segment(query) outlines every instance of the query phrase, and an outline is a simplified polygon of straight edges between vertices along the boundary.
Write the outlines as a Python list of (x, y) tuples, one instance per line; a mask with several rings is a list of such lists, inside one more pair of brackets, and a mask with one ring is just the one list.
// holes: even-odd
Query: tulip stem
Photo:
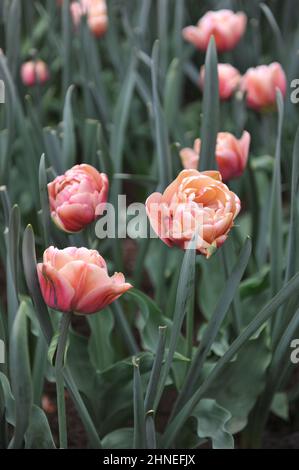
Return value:
[(65, 404), (64, 375), (63, 377), (64, 359), (65, 353), (69, 327), (71, 322), (71, 314), (64, 314), (63, 312), (59, 329), (59, 336), (55, 361), (56, 384), (57, 400), (58, 417), (59, 433), (59, 438), (60, 448), (65, 449), (67, 448), (67, 434), (66, 415)]
[(195, 291), (194, 286), (193, 286), (189, 301), (189, 302), (186, 315), (186, 345), (187, 343), (186, 350), (186, 356), (191, 359), (192, 358), (192, 354), (194, 335), (194, 313), (195, 295)]

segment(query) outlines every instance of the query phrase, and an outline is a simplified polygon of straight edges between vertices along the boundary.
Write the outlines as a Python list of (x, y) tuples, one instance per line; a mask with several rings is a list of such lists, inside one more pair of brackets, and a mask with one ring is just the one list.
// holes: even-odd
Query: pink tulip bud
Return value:
[(101, 37), (107, 31), (108, 23), (108, 18), (106, 2), (105, 0), (82, 0), (78, 1), (71, 2), (71, 12), (74, 24), (77, 28), (79, 26), (82, 16), (85, 15), (87, 16), (87, 20), (90, 31), (97, 37)]
[[(224, 132), (218, 133), (216, 149), (216, 160), (218, 168), (224, 181), (228, 181), (240, 177), (243, 173), (246, 167), (249, 153), (250, 142), (251, 138), (248, 132), (244, 131), (242, 136), (239, 140), (229, 132)], [(200, 139), (196, 139), (193, 149), (189, 148), (185, 148), (181, 150), (180, 154), (183, 166), (186, 169), (197, 169), (199, 164), (201, 141)]]
[(49, 79), (49, 73), (47, 64), (44, 61), (40, 60), (35, 61), (31, 60), (23, 64), (21, 68), (21, 78), (24, 85), (30, 87), (39, 84), (44, 85)]
[[(218, 64), (218, 70), (219, 92), (219, 96), (221, 100), (226, 100), (230, 98), (237, 88), (241, 80), (241, 76), (239, 72), (236, 68), (229, 64)], [(199, 84), (202, 92), (204, 88), (205, 68), (206, 67), (202, 66), (200, 71), (200, 75)]]
[(118, 298), (128, 290), (132, 288), (131, 284), (125, 282), (124, 274), (120, 273), (116, 273), (111, 277), (109, 277), (105, 260), (100, 255), (97, 251), (84, 248), (69, 247), (62, 250), (53, 247), (49, 247), (44, 253), (43, 258), (43, 262), (37, 265), (37, 271), (41, 290), (45, 303), (51, 308), (65, 312), (72, 312), (80, 314), (91, 314), (101, 310)]
[(241, 90), (246, 94), (247, 106), (257, 111), (264, 111), (276, 109), (276, 90), (279, 89), (285, 97), (287, 84), (286, 76), (280, 64), (276, 62), (269, 65), (262, 65), (255, 68), (250, 68), (243, 77), (241, 83)]
[(209, 11), (201, 18), (196, 26), (189, 26), (183, 29), (183, 36), (185, 40), (191, 43), (201, 50), (206, 52), (211, 37), (214, 36), (218, 52), (223, 52), (231, 50), (236, 46), (245, 32), (247, 21), (246, 15), (242, 12), (235, 13), (231, 10), (223, 9), (224, 10), (213, 11)]
[(48, 184), (48, 190), (51, 214), (53, 220), (59, 228), (67, 232), (77, 232), (83, 229), (87, 225), (94, 221), (99, 214), (103, 211), (102, 206), (107, 200), (109, 185), (108, 178), (105, 173), (100, 173), (94, 168), (87, 164), (84, 164), (75, 166), (63, 175), (56, 177), (54, 181)]

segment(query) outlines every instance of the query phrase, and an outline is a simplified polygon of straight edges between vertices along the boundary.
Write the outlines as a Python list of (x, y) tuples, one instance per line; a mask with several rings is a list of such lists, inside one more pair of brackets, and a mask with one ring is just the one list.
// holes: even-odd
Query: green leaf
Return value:
[(20, 224), (20, 212), (19, 207), (14, 205), (10, 213), (9, 224), (9, 228), (5, 230), (5, 238), (7, 250), (7, 264), (6, 268), (7, 274), (7, 293), (8, 315), (8, 326), (10, 331), (19, 306), (18, 293), (18, 277), (19, 255)]
[(13, 324), (10, 340), (10, 350), (9, 365), (12, 389), (13, 394), (15, 401), (15, 407), (16, 411), (14, 436), (10, 446), (13, 448), (22, 448), (23, 446), (25, 433), (29, 425), (32, 403), (32, 393), (30, 363), (29, 352), (27, 319), (26, 310), (26, 303), (22, 302), (19, 309)]
[(66, 93), (71, 81), (72, 70), (71, 69), (71, 50), (73, 34), (72, 28), (73, 28), (71, 15), (70, 8), (70, 0), (65, 0), (62, 4), (61, 10), (62, 36), (62, 63), (64, 64), (63, 69), (63, 79), (62, 83), (63, 87), (63, 93)]
[(296, 134), (294, 146), (293, 151), (292, 174), (291, 199), (291, 204), (290, 215), (288, 244), (287, 259), (287, 264), (286, 269), (285, 280), (288, 281), (295, 273), (297, 268), (298, 262), (298, 201), (299, 179), (299, 129), (298, 127)]
[(8, 193), (7, 188), (6, 186), (0, 186), (0, 197), (2, 205), (4, 217), (4, 221), (5, 227), (8, 227), (9, 225), (9, 221), (11, 209), (11, 205)]
[(240, 283), (240, 294), (241, 300), (258, 294), (268, 287), (269, 283), (269, 277), (270, 267), (265, 264), (259, 272), (250, 277), (249, 277)]
[(112, 365), (115, 359), (115, 350), (113, 344), (112, 334), (114, 326), (114, 319), (112, 313), (109, 308), (108, 308), (95, 315), (89, 316), (88, 321), (91, 331), (88, 347), (90, 359), (92, 364), (96, 370), (103, 370)]
[(38, 279), (36, 266), (37, 264), (35, 250), (35, 240), (32, 227), (28, 225), (24, 232), (23, 241), (23, 262), (25, 278), (29, 292), (33, 300), (41, 328), (41, 329), (49, 345), (53, 335), (53, 330), (48, 310), (42, 297)]
[(231, 418), (231, 413), (220, 405), (214, 399), (202, 399), (194, 410), (193, 415), (197, 421), (197, 433), (199, 438), (210, 438), (212, 441), (213, 449), (234, 449), (234, 441), (233, 437), (227, 428), (228, 423)]
[(266, 381), (266, 371), (270, 361), (271, 357), (270, 351), (267, 345), (267, 335), (265, 329), (256, 339), (252, 339), (246, 344), (242, 348), (235, 359), (228, 363), (223, 368), (221, 374), (213, 383), (206, 393), (209, 397), (214, 398), (216, 402), (230, 412), (232, 416), (230, 420), (227, 424), (227, 428), (230, 432), (235, 433), (243, 429), (246, 425), (248, 416), (255, 403), (257, 398), (264, 388)]
[(139, 350), (139, 348), (132, 332), (130, 324), (129, 324), (121, 305), (120, 301), (114, 301), (110, 306), (110, 308), (114, 314), (115, 320), (117, 327), (121, 333), (125, 342), (130, 355), (136, 354)]
[(48, 183), (47, 178), (45, 159), (45, 155), (43, 154), (40, 159), (39, 174), (39, 183), (40, 199), (42, 215), (42, 221), (44, 238), (44, 242), (45, 246), (49, 246), (50, 236), (50, 214), (49, 203), (47, 183)]
[(180, 92), (181, 82), (180, 77), (181, 69), (179, 61), (176, 57), (171, 63), (168, 70), (166, 77), (164, 96), (164, 100), (165, 116), (168, 127), (172, 128), (178, 116), (178, 97), (180, 96)]
[[(43, 411), (38, 406), (32, 405), (29, 423), (29, 425), (24, 437), (25, 447), (27, 449), (51, 448), (54, 450), (55, 446), (49, 425), (46, 417)], [(6, 421), (13, 426), (15, 426), (15, 401), (10, 389), (10, 385), (7, 378), (4, 374), (0, 373), (0, 386), (3, 390), (6, 410)]]
[(151, 373), (149, 382), (146, 393), (145, 399), (145, 403), (144, 407), (146, 412), (150, 411), (154, 405), (160, 377), (164, 356), (166, 340), (166, 332), (167, 326), (162, 326), (164, 327), (159, 327), (159, 338), (157, 346), (156, 354), (154, 362)]
[(277, 89), (278, 122), (278, 129), (275, 160), (275, 165), (272, 183), (271, 219), (271, 247), (270, 251), (271, 257), (271, 267), (270, 274), (272, 295), (276, 295), (282, 284), (283, 260), (283, 245), (282, 222), (283, 218), (282, 213), (282, 197), (281, 174), (281, 147), (282, 131), (284, 110), (282, 93)]
[(122, 172), (123, 166), (122, 159), (124, 148), (125, 133), (128, 121), (130, 108), (132, 102), (132, 98), (136, 82), (136, 69), (137, 63), (135, 55), (132, 54), (131, 60), (115, 107), (113, 115), (113, 126), (110, 140), (111, 144), (110, 151), (114, 164), (115, 172)]
[(155, 449), (157, 448), (156, 435), (155, 424), (154, 419), (153, 412), (147, 414), (145, 419), (146, 419), (145, 423), (146, 429), (146, 448), (149, 449)]
[(113, 431), (105, 436), (102, 441), (104, 450), (105, 449), (132, 449), (133, 447), (133, 434), (134, 432), (132, 428), (123, 428)]
[(196, 250), (194, 240), (191, 240), (185, 252), (182, 264), (178, 285), (175, 308), (169, 343), (169, 350), (167, 355), (165, 364), (163, 368), (159, 385), (156, 397), (155, 408), (156, 409), (163, 393), (167, 378), (171, 368), (175, 352), (178, 345), (181, 330), (185, 316), (190, 296), (194, 287)]
[(62, 174), (64, 169), (62, 158), (62, 149), (61, 142), (55, 130), (46, 127), (43, 131), (44, 140), (46, 149), (46, 153), (49, 160), (54, 169), (58, 174)]
[(56, 448), (50, 428), (48, 421), (45, 414), (41, 409), (36, 406), (33, 406), (30, 418), (30, 422), (29, 426), (25, 435), (25, 449), (54, 449)]
[(199, 379), (204, 363), (216, 338), (225, 317), (232, 302), (248, 263), (251, 252), (251, 242), (248, 238), (244, 244), (244, 245), (237, 261), (227, 280), (224, 288), (219, 299), (213, 315), (210, 320), (201, 340), (198, 348), (192, 362), (178, 399), (171, 415), (174, 416), (176, 412), (188, 399), (195, 392), (198, 379)]
[(76, 160), (76, 144), (74, 124), (73, 114), (72, 107), (72, 103), (71, 103), (74, 87), (72, 84), (68, 89), (66, 96), (65, 101), (63, 112), (63, 130), (62, 153), (64, 165), (64, 169), (66, 170), (74, 165)]
[(20, 0), (11, 0), (6, 21), (6, 51), (10, 70), (15, 80), (18, 70), (19, 62), (20, 44), (21, 22), (21, 4)]
[(277, 310), (285, 302), (296, 293), (299, 286), (299, 274), (297, 274), (282, 288), (274, 298), (269, 301), (266, 305), (259, 313), (249, 324), (245, 329), (232, 344), (228, 350), (217, 363), (209, 375), (197, 391), (193, 395), (180, 412), (176, 416), (168, 426), (163, 439), (163, 444), (164, 448), (168, 448), (186, 420), (194, 408), (202, 397), (211, 386), (215, 380), (219, 377), (227, 363), (233, 359), (235, 355), (241, 348)]
[(159, 51), (159, 41), (156, 41), (153, 47), (152, 54), (151, 69), (152, 83), (153, 105), (155, 120), (155, 128), (157, 152), (159, 171), (160, 190), (164, 190), (171, 181), (172, 179), (172, 165), (169, 144), (168, 132), (165, 117), (161, 107), (158, 90), (158, 75), (159, 65), (158, 61)]
[(277, 59), (279, 62), (283, 62), (284, 56), (284, 45), (282, 36), (279, 27), (275, 18), (271, 10), (265, 3), (262, 3), (259, 5), (267, 20), (272, 31), (276, 45), (276, 49)]
[(9, 259), (13, 280), (16, 291), (18, 286), (18, 267), (19, 261), (18, 256), (20, 233), (20, 211), (18, 206), (14, 205), (12, 209), (10, 214), (9, 227), (9, 233), (8, 231), (9, 239), (8, 243)]
[(163, 319), (161, 311), (157, 305), (152, 299), (142, 292), (135, 288), (133, 288), (127, 292), (128, 297), (132, 297), (138, 305), (140, 309), (140, 316), (136, 318), (137, 320), (137, 326), (139, 330), (141, 337), (142, 345), (143, 349), (146, 349), (155, 352), (159, 339), (159, 329), (160, 325), (164, 326), (164, 324), (170, 325), (168, 319)]
[(201, 171), (206, 170), (212, 170), (216, 168), (215, 152), (219, 122), (219, 89), (217, 63), (217, 52), (214, 37), (211, 37), (206, 55), (205, 66), (205, 80), (203, 100), (203, 119), (201, 131), (201, 142), (202, 140), (200, 155), (199, 167)]
[(280, 418), (286, 421), (290, 420), (289, 419), (289, 406), (287, 394), (284, 392), (279, 392), (274, 395), (274, 397), (271, 406), (271, 412), (273, 413)]
[(133, 449), (145, 449), (145, 422), (144, 399), (139, 368), (139, 359), (133, 356), (132, 361), (134, 370), (133, 391), (134, 415), (134, 438)]
[(218, 301), (217, 296), (210, 295), (210, 280), (213, 279), (213, 288), (216, 292), (220, 292), (223, 290), (225, 283), (223, 263), (222, 264), (220, 249), (208, 261), (204, 258), (200, 258), (198, 262), (200, 267), (200, 284), (201, 288), (197, 292), (198, 302), (205, 318), (208, 320), (211, 318), (216, 307)]

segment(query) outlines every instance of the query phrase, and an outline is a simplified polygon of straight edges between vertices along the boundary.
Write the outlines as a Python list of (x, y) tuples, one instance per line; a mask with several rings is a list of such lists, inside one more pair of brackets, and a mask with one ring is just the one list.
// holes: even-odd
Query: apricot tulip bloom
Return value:
[(41, 60), (35, 61), (31, 60), (24, 63), (21, 67), (21, 78), (24, 85), (30, 87), (39, 84), (44, 85), (49, 79), (49, 72), (47, 64)]
[[(242, 137), (238, 140), (235, 136), (228, 132), (224, 132), (218, 133), (216, 149), (216, 160), (218, 168), (224, 181), (240, 177), (244, 171), (247, 163), (251, 138), (248, 132), (244, 131)], [(180, 153), (182, 163), (185, 169), (197, 169), (199, 164), (201, 143), (201, 139), (196, 139), (193, 148), (183, 148)]]
[(40, 287), (45, 303), (51, 308), (65, 312), (72, 312), (82, 314), (91, 314), (100, 311), (119, 297), (128, 290), (132, 288), (131, 284), (125, 282), (124, 274), (120, 273), (116, 273), (111, 277), (109, 277), (105, 260), (102, 257), (97, 251), (84, 248), (69, 247), (62, 250), (52, 247), (50, 247), (44, 251), (43, 262), (37, 265), (37, 270)]
[(246, 93), (247, 106), (257, 111), (265, 111), (275, 109), (276, 105), (276, 91), (277, 87), (282, 93), (284, 97), (286, 93), (287, 83), (286, 76), (280, 64), (276, 62), (269, 65), (262, 65), (255, 68), (250, 68), (243, 77), (241, 83), (241, 90)]
[(102, 205), (107, 202), (108, 191), (109, 187), (108, 178), (105, 173), (99, 173), (93, 166), (86, 164), (83, 164), (75, 166), (64, 174), (56, 177), (53, 182), (48, 183), (48, 190), (50, 205), (51, 217), (58, 227), (67, 232), (77, 232), (81, 230), (87, 225), (94, 221), (98, 215), (102, 213), (103, 209)]
[(153, 229), (162, 241), (171, 247), (175, 245), (185, 250), (191, 240), (196, 236), (196, 250), (207, 257), (211, 256), (215, 249), (221, 246), (225, 241), (236, 217), (240, 210), (240, 200), (222, 181), (220, 173), (216, 171), (200, 172), (196, 170), (183, 170), (178, 176), (166, 189), (163, 194), (155, 192), (146, 200), (146, 210)]
[(74, 23), (77, 27), (80, 23), (82, 15), (87, 15), (87, 21), (90, 31), (97, 37), (101, 37), (107, 31), (108, 23), (107, 5), (105, 0), (79, 0), (71, 3), (71, 12)]
[[(218, 64), (218, 70), (219, 92), (219, 96), (221, 100), (226, 100), (230, 98), (237, 88), (241, 80), (241, 76), (239, 72), (236, 68), (229, 64)], [(204, 87), (205, 68), (206, 67), (202, 66), (200, 72), (199, 84), (202, 91), (203, 91)]]
[(206, 52), (211, 36), (214, 36), (218, 52), (223, 52), (231, 50), (236, 46), (245, 32), (247, 21), (246, 15), (242, 12), (234, 13), (233, 11), (226, 9), (216, 11), (209, 11), (198, 21), (197, 26), (189, 26), (183, 29), (183, 36), (185, 40), (191, 43), (201, 50)]

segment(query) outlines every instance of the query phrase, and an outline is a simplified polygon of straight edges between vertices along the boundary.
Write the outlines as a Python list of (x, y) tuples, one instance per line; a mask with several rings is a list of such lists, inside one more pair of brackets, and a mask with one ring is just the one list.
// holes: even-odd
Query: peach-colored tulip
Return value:
[(109, 186), (108, 177), (103, 173), (99, 173), (93, 166), (86, 164), (81, 164), (73, 167), (64, 174), (57, 177), (52, 182), (48, 184), (48, 190), (50, 205), (50, 209), (52, 218), (59, 228), (67, 232), (77, 232), (83, 229), (87, 225), (94, 221), (99, 214), (103, 212), (102, 205), (107, 202), (107, 198)]
[(106, 32), (108, 25), (108, 18), (106, 0), (81, 0), (72, 2), (71, 7), (71, 12), (75, 26), (79, 26), (82, 15), (86, 15), (89, 28), (94, 35), (98, 37), (102, 36)]
[(276, 105), (276, 90), (278, 87), (284, 96), (286, 94), (287, 82), (286, 76), (280, 64), (276, 62), (269, 65), (263, 65), (253, 68), (248, 69), (241, 81), (241, 90), (246, 93), (247, 106), (257, 111), (263, 111), (275, 109)]
[(224, 243), (236, 217), (240, 210), (240, 199), (222, 182), (220, 173), (216, 171), (200, 172), (196, 170), (183, 170), (178, 176), (166, 189), (163, 194), (154, 192), (146, 201), (146, 208), (153, 230), (169, 247), (176, 245), (185, 250), (189, 243), (195, 236), (197, 240), (196, 250), (209, 258), (213, 251)]
[(236, 46), (245, 32), (247, 21), (246, 15), (242, 12), (235, 13), (231, 10), (223, 9), (224, 10), (212, 11), (207, 12), (198, 22), (197, 26), (189, 26), (183, 29), (183, 37), (202, 51), (206, 51), (211, 37), (214, 36), (218, 52), (223, 52), (231, 50)]
[(25, 62), (21, 67), (21, 78), (24, 85), (29, 87), (38, 84), (44, 85), (48, 81), (49, 77), (49, 72), (47, 64), (44, 61), (40, 60), (35, 61), (31, 60), (32, 61)]
[[(235, 136), (228, 132), (220, 132), (217, 137), (216, 154), (216, 160), (218, 168), (224, 181), (240, 177), (244, 171), (247, 163), (251, 138), (250, 134), (246, 131), (244, 131), (242, 136), (239, 140)], [(197, 169), (199, 164), (201, 141), (200, 139), (196, 139), (194, 143), (194, 148), (183, 148), (180, 153), (182, 164), (185, 169)]]
[(91, 314), (100, 311), (115, 300), (132, 287), (131, 284), (125, 282), (124, 274), (120, 273), (116, 273), (111, 277), (109, 277), (105, 260), (100, 255), (97, 251), (84, 248), (69, 247), (62, 250), (52, 247), (50, 247), (44, 251), (43, 262), (37, 265), (37, 271), (42, 294), (45, 302), (51, 308), (65, 312), (73, 312), (81, 314)]
[[(239, 84), (241, 79), (241, 76), (239, 72), (236, 68), (229, 64), (218, 64), (218, 71), (219, 91), (219, 95), (220, 99), (225, 100), (229, 99), (235, 91)], [(205, 68), (206, 67), (202, 66), (200, 72), (199, 84), (202, 92), (204, 88)]]

